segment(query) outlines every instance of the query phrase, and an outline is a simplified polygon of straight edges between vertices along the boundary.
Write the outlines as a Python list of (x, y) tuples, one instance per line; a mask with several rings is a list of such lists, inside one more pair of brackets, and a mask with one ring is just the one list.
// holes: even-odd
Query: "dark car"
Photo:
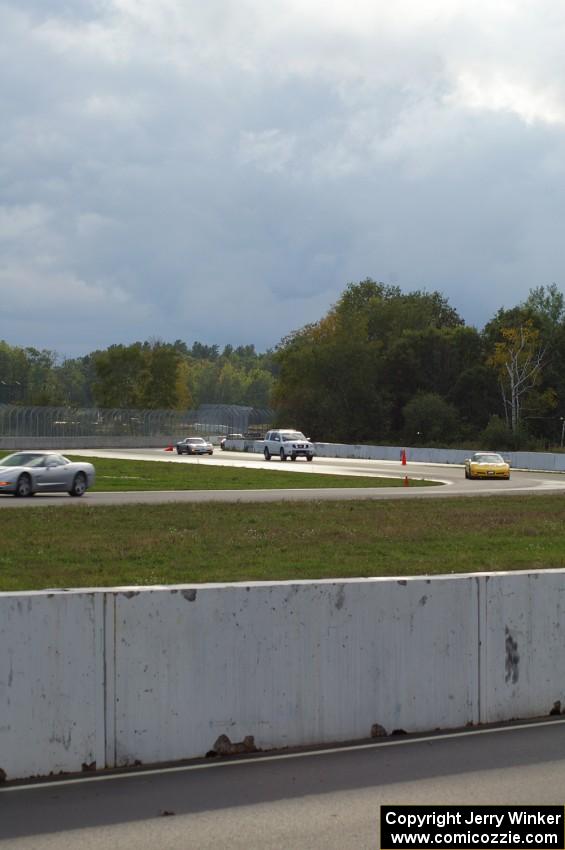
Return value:
[(188, 437), (183, 440), (176, 443), (176, 450), (179, 455), (185, 453), (189, 455), (213, 454), (213, 445), (200, 437)]

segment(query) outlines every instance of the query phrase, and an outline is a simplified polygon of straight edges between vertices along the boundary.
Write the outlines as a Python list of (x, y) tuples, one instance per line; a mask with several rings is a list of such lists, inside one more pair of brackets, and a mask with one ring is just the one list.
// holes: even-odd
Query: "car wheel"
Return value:
[(287, 456), (285, 455), (284, 450), (282, 447), (280, 450), (280, 458), (281, 462), (285, 462), (287, 460)]
[(308, 457), (307, 455), (307, 461), (311, 462), (312, 460), (313, 462), (313, 455), (309, 455)]
[(291, 461), (296, 461), (297, 457), (295, 454), (292, 454), (291, 457)]
[(269, 461), (271, 459), (271, 455), (268, 448), (266, 446), (264, 449), (264, 454), (265, 460)]
[(467, 469), (465, 466), (465, 479), (469, 479), (469, 474)]
[(87, 483), (85, 473), (80, 472), (75, 475), (69, 494), (74, 497), (81, 497), (87, 489)]
[(27, 497), (32, 495), (32, 484), (30, 476), (26, 472), (19, 477), (16, 485), (16, 489), (14, 493), (15, 497)]
[(177, 448), (176, 450), (178, 455), (181, 455), (182, 453), (181, 449)]

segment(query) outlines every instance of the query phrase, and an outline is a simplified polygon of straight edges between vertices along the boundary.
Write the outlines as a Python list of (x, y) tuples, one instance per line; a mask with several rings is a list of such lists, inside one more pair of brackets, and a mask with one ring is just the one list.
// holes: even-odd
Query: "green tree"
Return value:
[(273, 390), (274, 382), (273, 376), (269, 372), (256, 367), (248, 373), (248, 381), (243, 400), (244, 404), (258, 408), (269, 408), (271, 405), (271, 398)]
[(274, 390), (273, 397), (280, 421), (309, 432), (318, 439), (342, 441), (355, 441), (366, 440), (387, 429), (387, 404), (380, 391), (380, 366), (379, 357), (380, 343), (367, 341), (366, 317), (361, 313), (351, 313), (334, 310), (324, 319), (297, 332), (284, 340), (276, 355), (280, 371)]
[(181, 358), (177, 350), (174, 346), (157, 341), (146, 346), (144, 351), (145, 363), (141, 378), (141, 390), (139, 396), (139, 403), (141, 407), (152, 409), (169, 409), (178, 407), (178, 371)]
[(326, 316), (283, 340), (276, 353), (276, 362), (279, 369), (273, 396), (280, 420), (310, 431), (320, 438), (353, 441), (381, 440), (399, 433), (403, 425), (402, 408), (420, 390), (448, 392), (459, 370), (474, 364), (481, 346), (477, 332), (463, 328), (463, 322), (441, 294), (422, 292), (402, 293), (398, 287), (390, 287), (367, 278), (358, 284), (350, 284)]
[(522, 306), (527, 311), (538, 317), (548, 336), (551, 336), (555, 331), (563, 322), (565, 318), (565, 298), (562, 292), (558, 289), (557, 285), (554, 283), (546, 287), (543, 285), (530, 290), (528, 297)]
[(457, 409), (436, 393), (418, 393), (403, 408), (404, 427), (403, 434), (405, 441), (409, 443), (430, 445), (436, 442), (449, 443), (456, 441), (459, 436), (460, 423)]
[(57, 381), (54, 369), (57, 362), (57, 354), (49, 350), (39, 350), (33, 347), (28, 347), (24, 350), (27, 363), (25, 382), (26, 386), (25, 395), (25, 403), (40, 406), (61, 404), (63, 400), (61, 389)]
[(98, 406), (110, 408), (137, 408), (142, 407), (143, 385), (146, 372), (147, 360), (142, 344), (138, 342), (128, 346), (120, 345), (112, 345), (107, 350), (96, 352), (93, 356), (96, 379), (93, 389), (95, 401)]
[(217, 376), (216, 399), (218, 403), (229, 404), (241, 404), (245, 394), (248, 382), (246, 374), (243, 370), (239, 369), (230, 362), (226, 362), (221, 365)]

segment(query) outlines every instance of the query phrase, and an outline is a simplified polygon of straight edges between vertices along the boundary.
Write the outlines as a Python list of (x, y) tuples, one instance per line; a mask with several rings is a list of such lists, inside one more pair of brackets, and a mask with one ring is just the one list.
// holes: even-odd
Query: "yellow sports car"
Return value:
[(484, 478), (500, 478), (508, 480), (510, 477), (510, 465), (499, 454), (491, 452), (476, 452), (469, 458), (465, 460), (465, 476), (467, 479)]

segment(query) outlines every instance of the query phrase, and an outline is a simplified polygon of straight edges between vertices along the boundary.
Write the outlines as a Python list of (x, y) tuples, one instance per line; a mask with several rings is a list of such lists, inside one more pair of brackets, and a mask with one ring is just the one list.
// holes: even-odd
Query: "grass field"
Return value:
[(53, 507), (3, 511), (2, 515), (2, 545), (0, 549), (0, 590), (169, 583), (442, 574), (488, 570), (565, 567), (565, 532), (563, 495), (476, 499), (453, 499), (261, 504), (175, 504), (143, 506), (92, 507), (82, 504), (70, 510)]
[[(311, 471), (312, 465), (308, 463), (308, 472), (289, 471), (277, 469), (278, 460), (274, 463), (272, 470), (210, 465), (207, 458), (199, 459), (199, 462), (176, 463), (163, 461), (143, 461), (93, 457), (93, 458), (67, 456), (71, 459), (91, 461), (96, 467), (96, 483), (93, 491), (185, 490), (228, 490), (309, 488), (364, 487), (379, 487), (402, 486), (404, 481), (400, 477), (394, 478), (365, 477), (317, 474)], [(412, 478), (410, 486), (428, 486), (434, 483)], [(293, 468), (307, 465), (297, 461)]]

